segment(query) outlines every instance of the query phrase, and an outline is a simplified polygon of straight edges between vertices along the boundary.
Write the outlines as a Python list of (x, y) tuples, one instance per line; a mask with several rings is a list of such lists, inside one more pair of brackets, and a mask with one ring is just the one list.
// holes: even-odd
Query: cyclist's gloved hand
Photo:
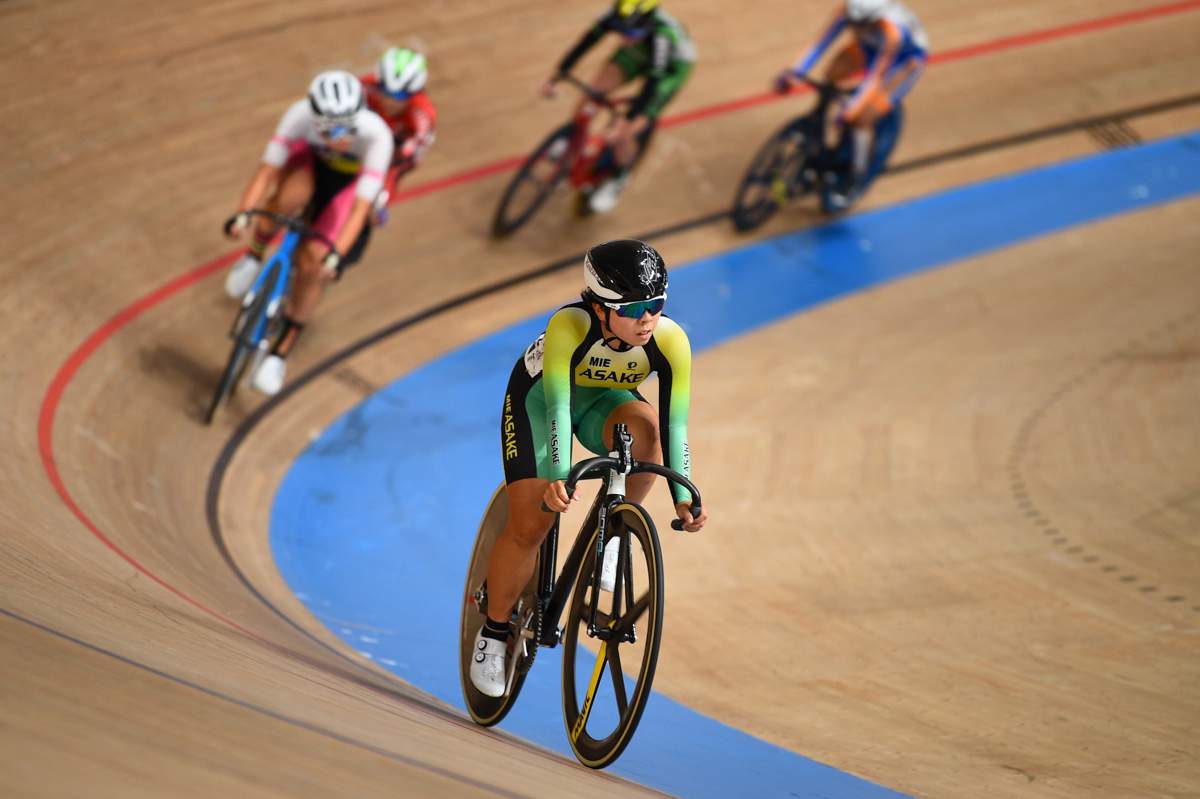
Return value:
[(793, 84), (793, 78), (790, 71), (784, 71), (775, 78), (774, 85), (774, 91), (781, 95), (789, 93)]
[(340, 279), (343, 270), (341, 257), (336, 250), (331, 249), (327, 255), (323, 259), (322, 264), (324, 275), (327, 280), (334, 281)]
[(241, 211), (228, 219), (224, 225), (224, 232), (227, 237), (234, 238), (239, 238), (249, 225), (251, 218), (249, 212)]

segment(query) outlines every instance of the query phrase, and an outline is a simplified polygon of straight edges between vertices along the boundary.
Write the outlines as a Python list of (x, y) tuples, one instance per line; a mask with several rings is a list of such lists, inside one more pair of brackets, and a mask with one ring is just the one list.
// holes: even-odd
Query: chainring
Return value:
[(540, 596), (530, 593), (521, 594), (517, 606), (514, 624), (514, 656), (519, 657), (517, 668), (520, 674), (527, 674), (536, 656), (542, 632), (543, 616), (543, 604)]

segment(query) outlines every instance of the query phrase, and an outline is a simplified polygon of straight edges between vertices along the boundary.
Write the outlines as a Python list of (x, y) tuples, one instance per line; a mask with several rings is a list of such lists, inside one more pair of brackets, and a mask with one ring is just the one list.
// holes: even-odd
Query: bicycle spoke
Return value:
[(628, 608), (627, 612), (620, 617), (614, 627), (614, 634), (623, 636), (629, 632), (637, 621), (646, 611), (651, 600), (651, 595), (649, 590)]
[[(565, 648), (563, 662), (564, 710), (572, 747), (580, 761), (591, 768), (604, 768), (623, 752), (645, 709), (650, 693), (661, 639), (662, 593), (661, 554), (651, 522), (637, 506), (612, 511), (606, 551), (614, 547), (621, 554), (613, 591), (601, 591), (589, 578), (597, 571), (594, 549), (581, 565), (582, 576), (577, 584), (563, 641)], [(603, 634), (589, 641), (587, 633), (595, 612), (594, 624)]]
[(624, 676), (619, 653), (619, 646), (615, 645), (608, 647), (608, 663), (619, 713), (624, 716), (628, 706), (628, 702)]
[(549, 191), (551, 187), (548, 182), (530, 173), (526, 173), (524, 176), (524, 181), (535, 186), (539, 192), (544, 192)]

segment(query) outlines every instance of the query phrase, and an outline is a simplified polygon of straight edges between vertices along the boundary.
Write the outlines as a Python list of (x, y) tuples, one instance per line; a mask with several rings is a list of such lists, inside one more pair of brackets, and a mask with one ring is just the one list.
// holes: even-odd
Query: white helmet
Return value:
[(322, 72), (315, 78), (310, 86), (308, 96), (314, 117), (318, 124), (333, 125), (349, 123), (357, 112), (364, 107), (364, 97), (361, 83), (353, 74), (340, 70)]
[(428, 75), (425, 56), (408, 49), (393, 47), (386, 50), (378, 61), (376, 73), (379, 86), (383, 92), (394, 99), (403, 100), (423, 89), (427, 81)]
[(889, 0), (846, 0), (845, 12), (848, 20), (853, 23), (875, 22), (880, 18), (889, 4)]

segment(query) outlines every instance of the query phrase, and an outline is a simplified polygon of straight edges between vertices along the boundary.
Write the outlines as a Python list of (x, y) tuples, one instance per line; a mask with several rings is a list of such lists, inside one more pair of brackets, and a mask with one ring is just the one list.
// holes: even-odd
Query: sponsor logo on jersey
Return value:
[(553, 465), (557, 466), (561, 464), (557, 420), (552, 419), (550, 425), (550, 441), (551, 461)]
[(615, 385), (631, 385), (635, 387), (645, 380), (647, 373), (641, 372), (631, 373), (600, 368), (593, 369), (589, 367), (579, 371), (579, 377), (598, 382), (609, 383)]
[(636, 388), (647, 379), (650, 373), (648, 358), (642, 348), (636, 348), (625, 355), (626, 361), (614, 360), (611, 350), (602, 342), (596, 342), (575, 369), (575, 379), (577, 384), (591, 387), (608, 388)]
[(531, 377), (536, 377), (542, 373), (543, 367), (545, 339), (545, 333), (544, 333), (528, 347), (524, 356), (524, 361), (527, 372)]
[(511, 394), (506, 394), (504, 409), (503, 431), (504, 433), (504, 454), (505, 460), (515, 459), (518, 455), (518, 450), (515, 432), (515, 422), (512, 414), (511, 405)]

